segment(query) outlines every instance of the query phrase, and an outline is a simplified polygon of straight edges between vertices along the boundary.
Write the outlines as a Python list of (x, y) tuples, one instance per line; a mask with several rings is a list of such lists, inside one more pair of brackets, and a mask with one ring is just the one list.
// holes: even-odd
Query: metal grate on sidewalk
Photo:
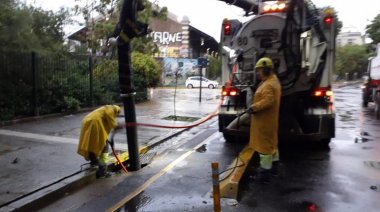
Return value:
[(153, 153), (140, 154), (140, 164), (143, 165), (148, 165), (153, 159), (153, 157), (158, 153), (156, 152), (151, 152)]

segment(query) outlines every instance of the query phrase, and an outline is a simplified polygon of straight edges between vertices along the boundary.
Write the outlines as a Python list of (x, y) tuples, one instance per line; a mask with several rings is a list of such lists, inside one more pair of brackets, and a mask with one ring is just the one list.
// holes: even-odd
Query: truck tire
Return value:
[(227, 143), (231, 143), (235, 142), (235, 136), (227, 134), (223, 132), (223, 137), (224, 135), (225, 140)]
[(378, 120), (380, 117), (380, 93), (378, 92), (376, 93), (375, 102), (375, 116)]
[(319, 142), (320, 147), (324, 149), (329, 149), (329, 145), (331, 141), (331, 138), (327, 138), (325, 139), (321, 139)]
[(362, 106), (364, 107), (368, 107), (368, 105), (367, 96), (368, 96), (366, 91), (364, 91), (362, 95)]

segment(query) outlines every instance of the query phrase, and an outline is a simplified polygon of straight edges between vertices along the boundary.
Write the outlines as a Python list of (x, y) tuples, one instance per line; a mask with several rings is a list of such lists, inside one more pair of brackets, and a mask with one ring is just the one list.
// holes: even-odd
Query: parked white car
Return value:
[[(190, 89), (194, 88), (195, 87), (200, 87), (201, 77), (199, 76), (194, 76), (192, 77), (188, 77), (186, 81), (186, 87)], [(219, 83), (215, 81), (212, 81), (206, 78), (202, 77), (202, 87), (208, 87), (209, 89), (213, 89), (219, 87)]]

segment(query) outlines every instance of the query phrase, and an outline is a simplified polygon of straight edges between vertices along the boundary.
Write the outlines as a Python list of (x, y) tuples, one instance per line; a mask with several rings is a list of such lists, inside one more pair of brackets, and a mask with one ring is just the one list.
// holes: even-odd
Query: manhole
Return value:
[(165, 120), (172, 120), (186, 122), (193, 122), (201, 118), (196, 117), (192, 117), (180, 116), (172, 116), (174, 115), (163, 118)]

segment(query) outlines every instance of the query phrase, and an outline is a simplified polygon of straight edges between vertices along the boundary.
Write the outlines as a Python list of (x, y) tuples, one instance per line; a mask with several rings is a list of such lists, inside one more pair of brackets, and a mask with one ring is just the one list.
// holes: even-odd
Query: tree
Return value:
[(63, 41), (64, 35), (63, 26), (72, 22), (68, 9), (62, 8), (57, 12), (43, 10), (43, 8), (25, 5), (14, 0), (2, 0), (0, 4), (0, 50), (18, 50), (42, 52), (56, 52), (64, 48)]
[[(93, 0), (91, 4), (81, 8), (77, 5), (75, 8), (76, 14), (83, 14), (86, 24), (87, 32), (84, 39), (86, 40), (93, 53), (101, 49), (104, 54), (108, 52), (109, 48), (105, 45), (101, 46), (100, 43), (104, 44), (110, 34), (111, 35), (114, 31), (119, 18), (119, 14), (122, 0)], [(146, 8), (138, 14), (138, 20), (143, 23), (150, 23), (152, 19), (167, 20), (167, 7), (160, 8), (147, 0), (141, 0), (141, 2)], [(151, 37), (142, 37), (138, 38), (133, 38), (132, 45), (133, 51), (151, 55), (159, 52), (159, 50)]]
[(366, 32), (371, 39), (373, 40), (373, 44), (377, 44), (380, 43), (380, 14), (379, 14), (372, 20), (371, 24), (367, 25), (366, 28)]
[(365, 71), (366, 73), (366, 69), (368, 62), (368, 56), (369, 56), (366, 50), (366, 46), (364, 45), (358, 46), (360, 45), (348, 45), (341, 47), (337, 48), (336, 57), (337, 55), (335, 67), (336, 65), (336, 72), (340, 77), (344, 77), (347, 73), (351, 75), (357, 72), (360, 77)]
[(132, 54), (132, 67), (134, 71), (134, 75), (133, 76), (135, 85), (138, 90), (143, 90), (141, 89), (152, 87), (152, 88), (157, 87), (160, 81), (161, 74), (160, 72), (161, 68), (152, 56), (146, 54), (138, 53), (140, 52), (135, 52), (133, 53)]
[(221, 61), (214, 57), (210, 56), (207, 58), (210, 60), (210, 64), (208, 68), (207, 67), (208, 71), (208, 77), (213, 79), (217, 77), (221, 76)]
[[(133, 76), (134, 83), (137, 90), (141, 91), (149, 87), (157, 87), (160, 80), (161, 72), (160, 74), (161, 67), (155, 60), (154, 58), (149, 55), (140, 53), (135, 51), (132, 55), (132, 67), (134, 71)], [(111, 90), (115, 93), (118, 93), (118, 61), (116, 60), (109, 60), (104, 58), (102, 62), (94, 71), (94, 77), (101, 79), (109, 79), (109, 83), (101, 86), (105, 86), (100, 89), (107, 89), (114, 88), (117, 90)]]

